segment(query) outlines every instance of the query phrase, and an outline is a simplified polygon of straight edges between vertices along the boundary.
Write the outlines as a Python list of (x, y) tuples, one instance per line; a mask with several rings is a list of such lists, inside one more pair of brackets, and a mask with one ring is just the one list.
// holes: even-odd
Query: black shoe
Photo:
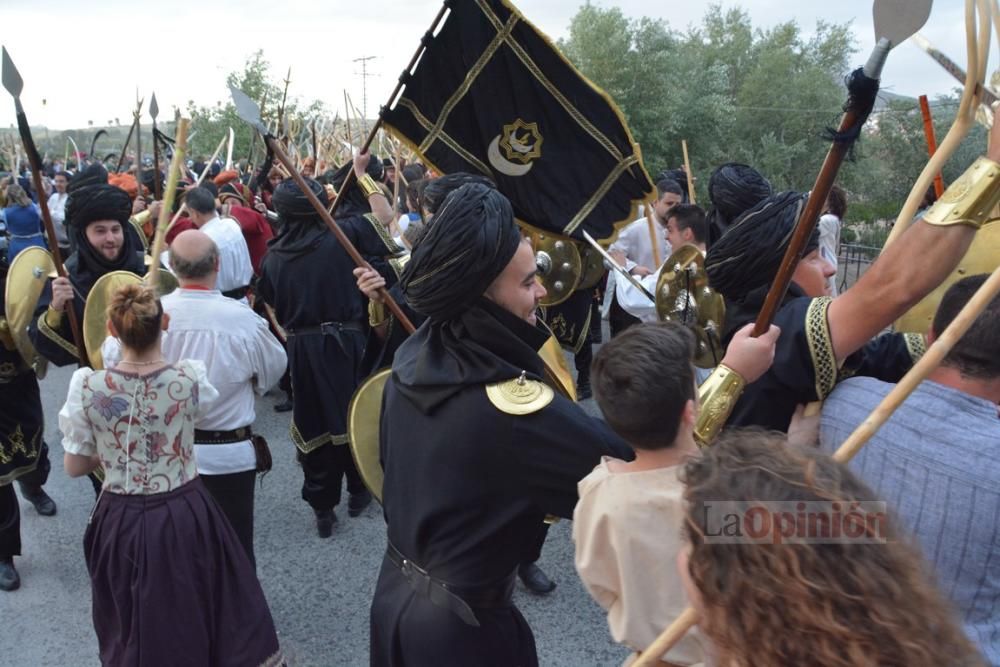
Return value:
[(350, 494), (348, 504), (348, 513), (350, 517), (356, 517), (360, 515), (367, 506), (371, 504), (372, 500), (372, 494), (367, 490), (364, 491)]
[(521, 564), (518, 568), (518, 576), (527, 588), (534, 593), (544, 595), (552, 592), (557, 586), (536, 564), (532, 563)]
[(56, 514), (57, 510), (57, 506), (51, 497), (43, 490), (41, 486), (31, 487), (21, 484), (21, 490), (22, 494), (27, 501), (33, 505), (37, 513), (42, 516), (52, 516)]
[(593, 395), (590, 383), (589, 381), (577, 384), (577, 400), (580, 401), (588, 399), (592, 397)]
[(7, 591), (13, 591), (18, 589), (20, 585), (20, 578), (18, 573), (14, 566), (12, 558), (2, 558), (0, 561), (0, 590)]
[(274, 406), (274, 411), (281, 413), (291, 411), (293, 410), (293, 402), (292, 398), (290, 394), (288, 394), (285, 401), (281, 403)]
[(315, 510), (317, 530), (318, 536), (324, 539), (332, 537), (333, 525), (337, 522), (337, 517), (332, 509), (328, 510)]

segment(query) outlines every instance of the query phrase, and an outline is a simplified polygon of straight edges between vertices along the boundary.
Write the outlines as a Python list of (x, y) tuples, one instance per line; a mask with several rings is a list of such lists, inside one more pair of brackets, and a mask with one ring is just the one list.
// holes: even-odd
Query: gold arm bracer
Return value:
[(385, 196), (384, 194), (373, 179), (368, 173), (357, 179), (358, 186), (362, 192), (366, 200), (376, 194)]
[(1000, 201), (1000, 165), (985, 157), (980, 157), (966, 171), (961, 177), (949, 186), (942, 196), (923, 216), (923, 221), (929, 224), (940, 226), (947, 226), (960, 224), (980, 228), (991, 215), (992, 211)]
[(699, 387), (699, 397), (700, 409), (694, 430), (695, 441), (701, 446), (709, 446), (725, 424), (747, 383), (737, 372), (721, 363)]
[(369, 319), (369, 324), (371, 328), (376, 328), (384, 324), (388, 320), (388, 315), (384, 304), (370, 299), (368, 307)]

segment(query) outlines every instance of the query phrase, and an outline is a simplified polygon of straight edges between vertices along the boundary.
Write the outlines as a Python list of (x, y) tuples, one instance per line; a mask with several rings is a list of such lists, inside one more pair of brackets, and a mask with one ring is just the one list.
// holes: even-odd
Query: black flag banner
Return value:
[(403, 73), (403, 90), (382, 113), (382, 121), (440, 174), (464, 171), (489, 175), (512, 203), (518, 222), (554, 233), (582, 239), (584, 230), (598, 240), (614, 237), (617, 227), (636, 219), (638, 205), (652, 194), (653, 184), (642, 163), (640, 151), (614, 101), (585, 78), (507, 0), (445, 0), (450, 12), (437, 34), (424, 36), (424, 50), (414, 69)]

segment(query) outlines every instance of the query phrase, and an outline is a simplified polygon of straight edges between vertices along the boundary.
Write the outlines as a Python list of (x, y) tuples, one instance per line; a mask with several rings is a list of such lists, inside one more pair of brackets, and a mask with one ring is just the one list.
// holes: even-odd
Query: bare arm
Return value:
[(64, 453), (64, 468), (67, 474), (71, 477), (78, 477), (86, 475), (96, 470), (99, 466), (99, 459), (95, 456), (88, 456), (69, 453)]
[[(839, 364), (942, 283), (955, 268), (968, 249), (976, 232), (975, 228), (966, 225), (936, 226), (919, 220), (901, 235), (899, 239), (888, 247), (856, 284), (832, 302), (827, 313), (834, 352)], [(1000, 123), (995, 123), (991, 132), (986, 158), (1000, 163)], [(905, 220), (896, 224), (906, 224)]]

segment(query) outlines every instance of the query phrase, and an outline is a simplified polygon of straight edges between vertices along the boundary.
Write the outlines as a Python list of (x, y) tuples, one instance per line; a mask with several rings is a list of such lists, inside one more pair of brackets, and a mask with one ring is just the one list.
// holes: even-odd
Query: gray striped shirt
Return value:
[[(939, 586), (957, 608), (966, 631), (992, 665), (1000, 665), (1000, 421), (996, 405), (940, 384), (924, 381), (850, 463), (850, 467), (894, 509), (904, 526), (911, 530), (936, 571)], [(820, 442), (824, 451), (832, 453), (894, 386), (871, 378), (853, 378), (840, 383), (824, 404), (821, 421)]]

